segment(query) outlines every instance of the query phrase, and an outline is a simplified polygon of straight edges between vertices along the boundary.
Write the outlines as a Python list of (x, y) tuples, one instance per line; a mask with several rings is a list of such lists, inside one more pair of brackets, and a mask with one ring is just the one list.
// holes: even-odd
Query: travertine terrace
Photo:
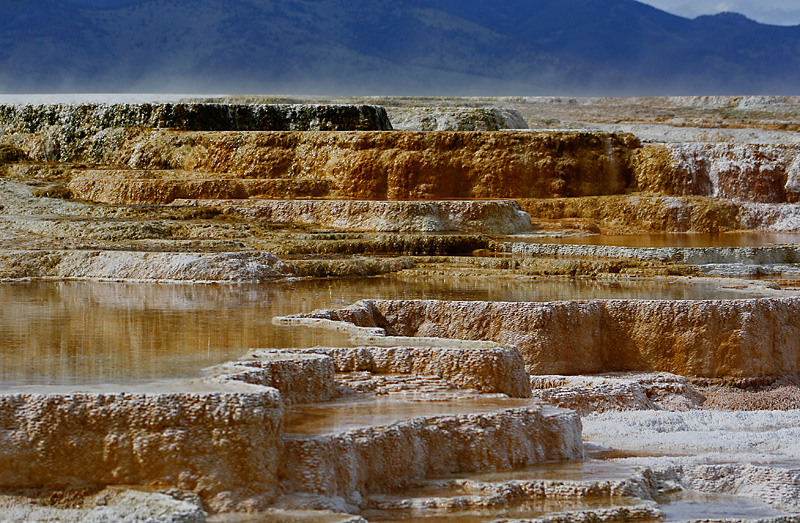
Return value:
[[(0, 105), (0, 285), (30, 299), (0, 318), (0, 333), (11, 339), (14, 320), (31, 317), (28, 336), (56, 332), (55, 381), (27, 370), (23, 346), (0, 353), (0, 521), (454, 521), (548, 521), (725, 520), (800, 521), (799, 369), (800, 179), (799, 99), (787, 97), (688, 97), (640, 99), (518, 98), (477, 99), (240, 97), (151, 103)], [(87, 381), (58, 321), (75, 322), (68, 311), (117, 310), (118, 335), (99, 324), (75, 328), (120, 352), (138, 346), (131, 359), (176, 367), (155, 381), (135, 377)], [(239, 301), (274, 307), (253, 312), (272, 344), (225, 347), (227, 357), (214, 360), (212, 340), (264, 339), (206, 334), (199, 310), (216, 304), (192, 295), (202, 285), (204, 296), (238, 304), (220, 310), (222, 329), (254, 330), (236, 322)], [(136, 337), (176, 325), (174, 317), (191, 324), (200, 342), (190, 350), (212, 357), (203, 371), (160, 354), (167, 348)], [(58, 314), (37, 311), (35, 292), (73, 282), (111, 286), (91, 295), (71, 286)], [(329, 286), (304, 294), (296, 286), (326, 280), (348, 289), (346, 300)], [(125, 301), (132, 288), (150, 285), (138, 302)], [(597, 290), (568, 299), (575, 288)], [(137, 329), (124, 323), (140, 313)]]

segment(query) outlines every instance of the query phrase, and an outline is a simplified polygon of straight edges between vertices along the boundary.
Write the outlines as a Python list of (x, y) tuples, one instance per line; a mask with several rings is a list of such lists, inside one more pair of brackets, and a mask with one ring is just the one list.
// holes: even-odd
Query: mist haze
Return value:
[(689, 20), (631, 0), (511, 0), (500, 3), (478, 0), (55, 0), (5, 0), (0, 5), (0, 92), (287, 92), (315, 94), (500, 95), (566, 94), (571, 95), (779, 94), (800, 94), (800, 27), (767, 26), (729, 12)]

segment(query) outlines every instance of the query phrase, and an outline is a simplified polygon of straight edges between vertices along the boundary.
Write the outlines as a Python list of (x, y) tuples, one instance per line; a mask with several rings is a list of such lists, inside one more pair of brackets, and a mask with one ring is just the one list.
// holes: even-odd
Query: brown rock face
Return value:
[(613, 195), (597, 197), (535, 199), (519, 200), (520, 207), (531, 215), (534, 220), (589, 219), (606, 229), (622, 232), (651, 231), (678, 232), (719, 232), (741, 229), (741, 206), (733, 202), (698, 196), (689, 196), (677, 197), (649, 195)]
[[(211, 132), (201, 133), (158, 131), (137, 133), (130, 131), (123, 140), (94, 148), (84, 161), (137, 169), (177, 169), (210, 173), (225, 173), (225, 177), (268, 179), (320, 180), (331, 183), (330, 197), (353, 199), (399, 199), (555, 197), (621, 193), (628, 187), (631, 177), (627, 159), (637, 143), (633, 136), (624, 134), (567, 132), (559, 133), (501, 132), (339, 132), (335, 133), (313, 132)], [(76, 181), (72, 188), (79, 198), (88, 189)], [(123, 191), (121, 179), (114, 179), (118, 191)], [(197, 193), (196, 198), (207, 197)]]
[(283, 405), (275, 391), (258, 393), (166, 394), (158, 395), (136, 394), (0, 395), (0, 487), (12, 488), (49, 487), (77, 487), (116, 484), (166, 484), (197, 492), (214, 508), (224, 510), (235, 506), (262, 505), (275, 497), (277, 485), (276, 477), (282, 450)]
[(4, 144), (0, 144), (0, 165), (22, 161), (28, 159), (24, 151), (18, 147), (12, 145)]
[(516, 303), (490, 302), (452, 302), (429, 300), (364, 300), (353, 308), (318, 312), (307, 316), (347, 322), (368, 327), (381, 326), (389, 334), (418, 337), (435, 337), (468, 340), (489, 340), (519, 347), (530, 374), (586, 374), (620, 371), (662, 371), (687, 376), (717, 377), (734, 376), (738, 377), (795, 374), (800, 370), (800, 329), (794, 320), (800, 311), (800, 299), (775, 299), (694, 301), (601, 300), (582, 302)]

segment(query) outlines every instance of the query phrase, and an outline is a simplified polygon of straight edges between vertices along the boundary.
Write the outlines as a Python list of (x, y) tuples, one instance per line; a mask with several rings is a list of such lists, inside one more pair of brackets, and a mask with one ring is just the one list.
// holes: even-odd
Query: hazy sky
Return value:
[(713, 14), (725, 11), (731, 11), (740, 13), (754, 20), (764, 23), (782, 25), (800, 25), (800, 0), (661, 0), (639, 0), (655, 7), (682, 16), (692, 18), (705, 14)]

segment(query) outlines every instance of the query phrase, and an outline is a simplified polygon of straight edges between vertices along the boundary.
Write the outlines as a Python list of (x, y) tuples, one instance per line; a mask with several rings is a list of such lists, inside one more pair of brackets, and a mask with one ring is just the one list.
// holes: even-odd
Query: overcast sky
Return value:
[(705, 14), (713, 14), (725, 11), (738, 12), (754, 20), (764, 23), (782, 25), (800, 25), (800, 0), (665, 0), (639, 0), (655, 7), (682, 16), (692, 18)]

